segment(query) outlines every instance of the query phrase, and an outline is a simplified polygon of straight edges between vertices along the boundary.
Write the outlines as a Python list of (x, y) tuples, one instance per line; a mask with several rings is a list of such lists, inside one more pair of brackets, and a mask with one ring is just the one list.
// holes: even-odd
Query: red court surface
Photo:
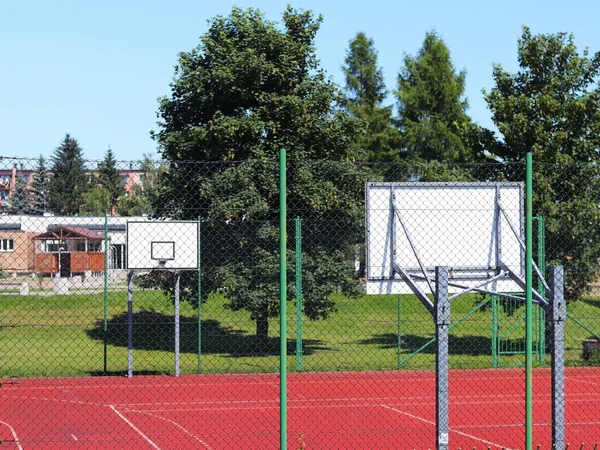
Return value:
[[(0, 449), (105, 448), (166, 449), (277, 449), (279, 445), (279, 381), (277, 375), (266, 374), (245, 375), (189, 375), (180, 377), (154, 376), (41, 379), (5, 379), (0, 390)], [(435, 381), (433, 371), (395, 371), (393, 372), (295, 373), (288, 376), (288, 449), (435, 449)], [(524, 447), (524, 371), (517, 369), (495, 369), (491, 370), (458, 370), (450, 372), (450, 449), (519, 449)], [(591, 448), (600, 441), (600, 369), (573, 368), (566, 370), (566, 442)], [(550, 448), (551, 420), (550, 370), (537, 368), (534, 372), (534, 447)]]

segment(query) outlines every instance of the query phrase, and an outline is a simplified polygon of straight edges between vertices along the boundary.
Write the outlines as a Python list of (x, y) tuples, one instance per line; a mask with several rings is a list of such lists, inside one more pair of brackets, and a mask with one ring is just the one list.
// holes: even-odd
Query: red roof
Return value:
[(104, 239), (103, 235), (89, 229), (82, 227), (70, 227), (66, 226), (64, 227), (58, 227), (36, 236), (32, 239), (89, 239), (100, 240)]

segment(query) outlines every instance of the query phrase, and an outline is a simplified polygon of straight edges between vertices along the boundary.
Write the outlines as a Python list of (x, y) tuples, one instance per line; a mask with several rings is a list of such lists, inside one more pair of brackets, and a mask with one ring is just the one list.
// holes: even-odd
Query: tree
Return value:
[(398, 101), (400, 129), (403, 135), (403, 143), (408, 157), (419, 158), (427, 162), (433, 161), (448, 162), (468, 162), (477, 160), (483, 157), (483, 149), (480, 143), (486, 133), (473, 123), (467, 114), (468, 103), (464, 97), (466, 75), (464, 71), (457, 73), (451, 60), (449, 49), (441, 38), (434, 32), (427, 32), (423, 44), (416, 57), (408, 56), (404, 57), (404, 64), (398, 76), (398, 88), (395, 92)]
[(30, 213), (34, 215), (42, 215), (46, 212), (49, 195), (48, 190), (49, 186), (47, 174), (46, 162), (43, 156), (40, 155), (33, 177), (30, 190), (32, 198), (31, 203)]
[(392, 106), (381, 106), (387, 94), (381, 67), (377, 67), (377, 53), (375, 49), (373, 40), (368, 38), (363, 32), (359, 32), (350, 42), (343, 69), (345, 77), (345, 89), (347, 94), (346, 107), (353, 116), (363, 121), (364, 129), (356, 141), (357, 146), (367, 152), (367, 160), (372, 161), (392, 161), (398, 158), (399, 135), (392, 123)]
[(111, 214), (111, 201), (110, 192), (102, 186), (97, 186), (83, 194), (83, 202), (79, 213), (84, 216), (103, 216)]
[(108, 192), (109, 204), (109, 214), (112, 213), (113, 208), (117, 205), (120, 198), (125, 194), (125, 190), (122, 177), (118, 168), (112, 149), (109, 148), (106, 153), (103, 161), (98, 166), (98, 180), (102, 187), (104, 189)]
[[(352, 144), (356, 139), (359, 123), (340, 108), (341, 94), (320, 69), (315, 54), (314, 39), (322, 20), (309, 13), (288, 8), (283, 15), (283, 31), (257, 11), (234, 8), (229, 16), (213, 18), (199, 46), (192, 51), (181, 53), (169, 97), (161, 98), (159, 108), (160, 130), (154, 134), (166, 164), (165, 172), (160, 178), (154, 209), (158, 215), (187, 219), (204, 218), (203, 228), (211, 239), (203, 240), (203, 287), (208, 291), (225, 287), (232, 310), (250, 310), (259, 338), (268, 337), (268, 318), (278, 315), (278, 235), (276, 226), (278, 214), (277, 156), (280, 148), (286, 148), (291, 159), (288, 180), (288, 201), (292, 209), (311, 213), (310, 227), (317, 229), (337, 218), (336, 226), (345, 226), (336, 243), (321, 232), (303, 246), (307, 256), (319, 262), (325, 272), (305, 286), (304, 314), (313, 319), (326, 317), (333, 308), (329, 293), (352, 286), (353, 262), (342, 257), (345, 243), (360, 241), (361, 224), (360, 195), (365, 176), (350, 161), (365, 158)], [(197, 283), (189, 281), (189, 292), (193, 292)], [(322, 159), (339, 161), (325, 164)]]
[(523, 161), (527, 152), (532, 151), (534, 162), (534, 182), (533, 197), (535, 214), (546, 217), (547, 231), (547, 253), (548, 263), (565, 265), (565, 286), (568, 299), (577, 299), (585, 293), (591, 281), (597, 279), (600, 253), (600, 209), (598, 203), (600, 192), (599, 148), (600, 144), (600, 52), (590, 56), (587, 49), (580, 55), (575, 45), (573, 36), (565, 33), (533, 35), (528, 27), (524, 27), (518, 46), (519, 71), (510, 74), (499, 65), (494, 65), (493, 76), (495, 85), (490, 92), (484, 92), (495, 123), (502, 137), (498, 142), (494, 151), (503, 163), (505, 175), (510, 179), (522, 181), (524, 177)]
[(48, 206), (54, 213), (62, 215), (77, 215), (83, 202), (83, 196), (91, 187), (90, 179), (85, 167), (84, 161), (82, 157), (82, 151), (77, 141), (68, 134), (66, 134), (59, 147), (56, 148), (54, 153), (51, 158), (52, 166), (51, 170), (52, 174), (49, 185), (49, 197)]
[(11, 200), (9, 211), (10, 214), (19, 214), (17, 215), (27, 214), (29, 211), (30, 194), (27, 185), (27, 180), (19, 170), (16, 175), (16, 181), (14, 191)]

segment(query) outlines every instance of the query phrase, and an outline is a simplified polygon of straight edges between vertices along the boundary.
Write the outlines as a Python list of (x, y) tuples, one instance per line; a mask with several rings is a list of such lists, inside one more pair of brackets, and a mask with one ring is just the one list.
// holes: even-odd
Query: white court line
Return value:
[[(494, 425), (470, 425), (454, 426), (454, 428), (466, 429), (477, 428), (523, 428), (525, 423), (518, 423), (516, 424)], [(579, 426), (577, 427), (586, 426), (595, 426), (600, 425), (600, 422), (565, 422), (565, 426)], [(551, 423), (535, 423), (531, 426), (537, 427), (544, 426), (548, 427), (552, 425)]]
[[(146, 411), (163, 412), (228, 411), (259, 410), (279, 409), (279, 403), (272, 401), (240, 401), (238, 402), (192, 403), (183, 403), (175, 402), (171, 403), (121, 404), (120, 407), (132, 412), (142, 412)], [(407, 402), (402, 399), (392, 398), (357, 398), (353, 399), (338, 399), (319, 401), (299, 399), (295, 400), (288, 400), (288, 407), (292, 409), (361, 407), (380, 406), (380, 401), (385, 400), (392, 404), (400, 403), (404, 406), (432, 406), (436, 403), (427, 397), (427, 401)], [(493, 401), (450, 402), (454, 406), (485, 405), (499, 404), (498, 405), (507, 405), (507, 409), (514, 409), (515, 404), (504, 401)], [(579, 400), (570, 400), (569, 404), (584, 403), (594, 403), (598, 402), (585, 399)], [(534, 400), (535, 405), (551, 403), (551, 399)], [(171, 408), (139, 408), (140, 406), (174, 406)], [(347, 401), (366, 401), (359, 403), (342, 403)], [(330, 402), (335, 404), (326, 404)]]
[(15, 430), (14, 429), (14, 428), (7, 423), (2, 421), (0, 421), (0, 424), (2, 424), (8, 427), (10, 430), (12, 434), (14, 439), (14, 443), (16, 444), (19, 449), (19, 450), (23, 450), (23, 448), (21, 445)]
[(201, 444), (207, 449), (210, 450), (214, 450), (210, 445), (200, 438), (194, 434), (189, 431), (184, 427), (180, 424), (174, 421), (164, 417), (160, 416), (147, 412), (140, 411), (141, 413), (155, 417), (159, 419), (164, 420), (172, 424), (183, 431), (187, 434), (189, 435)]
[[(288, 402), (313, 402), (317, 403), (330, 402), (353, 401), (386, 401), (391, 400), (404, 402), (414, 400), (419, 401), (428, 400), (433, 401), (434, 395), (426, 395), (424, 396), (400, 396), (364, 397), (330, 397), (304, 398), (290, 399), (288, 396)], [(209, 406), (221, 404), (229, 405), (238, 404), (264, 403), (279, 402), (279, 398), (267, 400), (221, 400), (217, 399), (180, 402), (181, 401), (161, 402), (129, 403), (122, 403), (112, 402), (116, 405), (129, 406), (164, 405), (205, 405)], [(450, 399), (477, 399), (483, 402), (493, 399), (505, 400), (508, 398), (515, 398), (522, 400), (523, 394), (514, 394), (512, 395), (504, 394), (472, 395), (452, 395)], [(590, 395), (585, 395), (587, 399)], [(501, 402), (506, 404), (506, 401)]]
[[(466, 437), (475, 440), (479, 441), (485, 444), (490, 445), (503, 450), (510, 450), (508, 447), (483, 439), (477, 437), (454, 429), (449, 428), (450, 431)], [(434, 422), (426, 419), (400, 410), (383, 404), (379, 406), (407, 416), (435, 426), (437, 424)]]
[(157, 445), (146, 435), (130, 421), (122, 414), (112, 405), (107, 405), (124, 421), (135, 431), (147, 441), (149, 445), (158, 450), (161, 448)]
[(73, 434), (71, 434), (72, 437), (74, 441), (78, 441), (78, 438)]
[(595, 386), (600, 386), (600, 383), (594, 382), (590, 382), (592, 381), (576, 378), (570, 377), (566, 377), (565, 376), (566, 380), (580, 382), (585, 384), (589, 384)]
[(60, 399), (54, 399), (43, 397), (22, 396), (14, 395), (0, 395), (0, 398), (22, 400), (31, 400), (52, 402), (59, 403), (65, 403), (85, 405), (92, 406), (107, 406), (107, 403), (97, 403), (80, 401)]

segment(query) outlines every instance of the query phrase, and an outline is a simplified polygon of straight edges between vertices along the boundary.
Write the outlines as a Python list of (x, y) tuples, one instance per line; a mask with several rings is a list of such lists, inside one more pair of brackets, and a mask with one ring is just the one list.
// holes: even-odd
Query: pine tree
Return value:
[(483, 155), (481, 148), (478, 144), (481, 131), (471, 120), (467, 114), (468, 103), (464, 98), (466, 74), (463, 70), (457, 74), (451, 59), (449, 49), (441, 38), (434, 32), (428, 32), (417, 57), (406, 56), (398, 78), (398, 89), (395, 93), (399, 104), (399, 123), (403, 138), (403, 146), (409, 156), (419, 158), (426, 161), (457, 162), (474, 161)]
[(29, 211), (30, 194), (27, 185), (27, 181), (23, 174), (19, 171), (16, 176), (16, 182), (14, 192), (11, 199), (9, 211), (10, 214), (19, 214), (17, 215), (27, 214)]
[(49, 197), (48, 206), (54, 213), (62, 215), (77, 215), (83, 203), (83, 197), (86, 192), (90, 190), (91, 185), (82, 156), (82, 151), (77, 141), (68, 134), (66, 134), (59, 147), (57, 147), (51, 159), (53, 164), (51, 169), (52, 175), (49, 184)]
[(102, 186), (102, 188), (108, 191), (109, 209), (110, 210), (118, 204), (119, 198), (123, 196), (125, 192), (122, 180), (122, 177), (118, 169), (116, 160), (112, 151), (109, 147), (106, 153), (103, 161), (98, 165), (98, 181)]
[(49, 186), (47, 174), (46, 162), (43, 156), (40, 155), (33, 178), (30, 190), (32, 198), (31, 203), (30, 213), (34, 215), (42, 215), (47, 211), (48, 191)]
[(345, 87), (347, 94), (346, 104), (350, 113), (363, 121), (365, 125), (363, 133), (359, 137), (356, 144), (364, 151), (366, 151), (368, 160), (375, 161), (395, 160), (398, 156), (399, 135), (392, 123), (392, 106), (381, 106), (387, 94), (382, 69), (377, 66), (377, 53), (375, 49), (373, 40), (368, 38), (364, 33), (360, 32), (350, 42), (343, 70), (346, 82)]

